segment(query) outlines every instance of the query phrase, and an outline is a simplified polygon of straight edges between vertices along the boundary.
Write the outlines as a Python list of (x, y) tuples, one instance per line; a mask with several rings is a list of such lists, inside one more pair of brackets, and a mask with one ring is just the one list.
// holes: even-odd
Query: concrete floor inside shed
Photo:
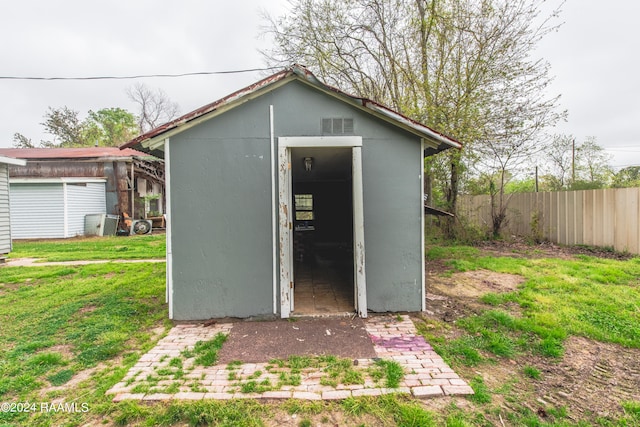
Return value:
[(309, 263), (297, 262), (294, 267), (295, 280), (293, 316), (314, 316), (344, 314), (350, 314), (355, 311), (354, 304), (353, 274), (350, 268), (346, 268), (326, 259), (319, 259), (315, 262)]

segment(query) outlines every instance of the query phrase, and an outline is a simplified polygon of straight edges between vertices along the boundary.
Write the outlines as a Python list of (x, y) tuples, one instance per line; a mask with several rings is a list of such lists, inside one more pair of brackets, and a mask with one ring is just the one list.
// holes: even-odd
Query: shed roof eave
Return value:
[[(350, 100), (352, 104), (360, 107), (368, 113), (375, 112), (377, 117), (385, 119), (393, 124), (411, 132), (424, 139), (427, 144), (438, 151), (441, 151), (448, 148), (463, 148), (461, 143), (438, 132), (389, 108), (369, 99), (352, 96), (336, 88), (334, 88), (322, 82), (314, 74), (303, 68), (297, 67), (292, 70), (295, 75), (299, 76), (301, 80), (319, 89), (324, 92), (337, 97), (343, 101)], [(446, 147), (440, 147), (443, 143)]]
[(131, 148), (135, 146), (140, 146), (149, 150), (156, 150), (160, 147), (164, 140), (176, 134), (184, 131), (196, 125), (213, 118), (225, 112), (260, 96), (265, 93), (270, 92), (296, 78), (296, 77), (290, 70), (286, 70), (264, 79), (219, 100), (184, 115), (151, 131), (141, 135), (125, 144), (121, 145), (120, 149)]
[[(289, 75), (275, 81), (267, 81), (266, 79), (264, 84), (251, 86), (220, 100), (218, 105), (212, 106), (217, 103), (210, 104), (212, 107), (207, 111), (190, 119), (185, 119), (165, 131), (151, 137), (138, 142), (141, 147), (150, 151), (156, 150), (164, 152), (164, 141), (179, 133), (183, 132), (201, 123), (212, 119), (226, 112), (276, 89), (286, 84), (292, 80), (297, 78), (293, 75)], [(131, 146), (125, 145), (124, 149)]]
[[(391, 118), (401, 124), (409, 128), (421, 136), (435, 148), (439, 151), (449, 148), (454, 148), (461, 149), (463, 144), (437, 132), (430, 128), (412, 120), (398, 113), (372, 101), (366, 101), (369, 108)], [(439, 147), (444, 144), (446, 147)]]
[(146, 133), (121, 146), (120, 148), (142, 147), (146, 151), (164, 152), (164, 143), (166, 139), (212, 118), (288, 83), (293, 80), (297, 80), (362, 110), (409, 132), (421, 138), (430, 149), (430, 153), (436, 153), (449, 148), (463, 148), (461, 143), (384, 106), (374, 101), (350, 95), (321, 81), (307, 69), (298, 65), (294, 65), (290, 68), (275, 74), (219, 100), (205, 106)]

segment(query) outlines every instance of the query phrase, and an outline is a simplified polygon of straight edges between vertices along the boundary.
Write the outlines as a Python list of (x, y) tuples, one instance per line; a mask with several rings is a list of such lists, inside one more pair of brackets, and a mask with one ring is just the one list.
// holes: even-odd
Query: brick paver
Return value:
[[(193, 366), (193, 358), (181, 357), (183, 351), (193, 349), (197, 342), (211, 340), (219, 333), (228, 334), (234, 325), (230, 323), (216, 324), (210, 326), (196, 325), (177, 325), (132, 367), (121, 381), (107, 392), (114, 395), (114, 402), (128, 399), (143, 400), (183, 399), (188, 400), (245, 398), (277, 399), (336, 400), (360, 396), (377, 396), (389, 393), (405, 393), (422, 398), (450, 395), (462, 395), (473, 394), (472, 388), (451, 369), (416, 330), (414, 325), (408, 316), (381, 315), (365, 319), (365, 326), (379, 358), (393, 360), (402, 366), (405, 374), (398, 388), (385, 388), (366, 376), (363, 384), (339, 384), (335, 387), (321, 384), (324, 373), (307, 369), (300, 372), (300, 385), (284, 385), (275, 389), (259, 392), (255, 389), (241, 390), (238, 381), (245, 383), (252, 380), (258, 388), (263, 381), (273, 384), (278, 383), (279, 373), (276, 368), (269, 372), (267, 363), (249, 363), (236, 366), (218, 365), (209, 367)], [(357, 367), (364, 370), (373, 364), (372, 359), (357, 359)], [(182, 358), (182, 368), (176, 365), (174, 358)]]

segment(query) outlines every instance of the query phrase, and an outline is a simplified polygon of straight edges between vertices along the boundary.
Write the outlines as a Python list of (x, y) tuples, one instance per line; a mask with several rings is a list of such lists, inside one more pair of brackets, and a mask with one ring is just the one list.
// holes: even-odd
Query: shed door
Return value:
[(291, 237), (291, 233), (293, 221), (292, 212), (291, 178), (290, 161), (290, 151), (286, 147), (281, 145), (278, 150), (279, 168), (279, 195), (278, 199), (279, 207), (279, 251), (280, 273), (280, 306), (282, 318), (288, 318), (294, 307), (293, 294), (293, 241)]
[(293, 220), (293, 210), (291, 183), (291, 148), (300, 147), (351, 148), (352, 154), (353, 194), (353, 208), (354, 276), (355, 309), (360, 317), (367, 317), (364, 227), (363, 191), (362, 168), (362, 137), (280, 137), (278, 141), (278, 180), (279, 226), (280, 298), (281, 318), (288, 318), (294, 306), (293, 295)]

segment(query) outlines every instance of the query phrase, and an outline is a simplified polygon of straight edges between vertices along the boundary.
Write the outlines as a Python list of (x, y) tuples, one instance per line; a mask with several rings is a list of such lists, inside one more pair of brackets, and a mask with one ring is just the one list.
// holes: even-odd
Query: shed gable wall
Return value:
[(354, 135), (362, 136), (367, 292), (368, 307), (374, 311), (420, 310), (422, 293), (421, 226), (422, 205), (421, 194), (422, 152), (419, 138), (373, 117), (357, 108), (295, 81), (170, 138), (171, 164), (173, 275), (173, 313), (176, 320), (201, 319), (226, 316), (245, 316), (272, 314), (272, 244), (271, 227), (272, 209), (271, 188), (269, 106), (274, 105), (274, 137), (287, 136), (322, 136), (322, 119), (335, 117), (354, 118)]

